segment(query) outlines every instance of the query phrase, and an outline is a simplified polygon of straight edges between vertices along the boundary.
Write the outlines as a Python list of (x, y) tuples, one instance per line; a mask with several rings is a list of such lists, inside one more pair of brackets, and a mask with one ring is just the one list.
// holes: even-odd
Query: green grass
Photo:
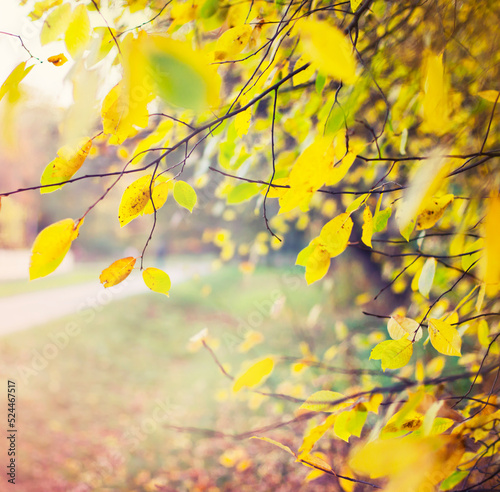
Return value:
[[(292, 361), (282, 361), (281, 356), (303, 357), (308, 349), (319, 361), (332, 344), (338, 352), (328, 363), (341, 369), (366, 368), (380, 370), (380, 362), (368, 359), (375, 342), (372, 336), (377, 327), (356, 317), (354, 309), (339, 302), (344, 286), (338, 271), (333, 284), (325, 282), (306, 287), (302, 269), (259, 268), (250, 276), (243, 275), (235, 265), (225, 266), (216, 272), (190, 280), (171, 289), (170, 298), (152, 293), (124, 299), (95, 310), (89, 309), (38, 328), (4, 336), (0, 348), (0, 373), (5, 379), (16, 379), (18, 386), (18, 407), (23, 435), (23, 470), (18, 488), (19, 492), (71, 490), (79, 483), (91, 483), (91, 489), (103, 492), (127, 490), (155, 491), (149, 480), (154, 478), (180, 492), (198, 490), (194, 485), (204, 483), (199, 490), (209, 490), (207, 483), (221, 491), (256, 491), (273, 489), (270, 483), (287, 483), (289, 490), (313, 492), (327, 490), (321, 483), (304, 483), (305, 470), (296, 464), (281, 451), (255, 440), (234, 441), (229, 438), (213, 437), (209, 439), (198, 433), (173, 431), (169, 426), (211, 429), (236, 434), (292, 418), (299, 404), (283, 399), (263, 398), (245, 389), (234, 395), (231, 380), (224, 376), (208, 351), (202, 347), (193, 353), (189, 339), (205, 327), (209, 334), (208, 343), (227, 371), (236, 378), (250, 361), (271, 355), (276, 356), (274, 372), (260, 389), (305, 398), (321, 388), (342, 392), (361, 383), (355, 377), (312, 367), (299, 372)], [(281, 428), (264, 434), (294, 447), (300, 443), (307, 423)], [(226, 450), (236, 450), (253, 463), (247, 471), (220, 464)], [(265, 339), (245, 353), (240, 352), (240, 344), (251, 329), (260, 332)], [(371, 378), (373, 386), (388, 384), (389, 373)], [(338, 320), (346, 321), (347, 336), (340, 335), (335, 327)], [(40, 354), (45, 354), (45, 367), (32, 365), (40, 362)], [(52, 344), (62, 340), (65, 346), (56, 350)], [(116, 463), (103, 471), (102, 463)], [(77, 276), (56, 281), (72, 282)], [(153, 417), (160, 412), (163, 417), (160, 421)], [(63, 335), (73, 328), (72, 336)], [(95, 278), (95, 268), (89, 271)]]
[[(190, 281), (172, 289), (170, 298), (151, 293), (118, 301), (98, 311), (86, 311), (35, 329), (5, 336), (0, 350), (2, 375), (18, 380), (20, 412), (23, 416), (24, 456), (38, 456), (45, 468), (44, 480), (66, 480), (73, 485), (95, 466), (92, 456), (101, 456), (119, 443), (118, 447), (126, 462), (122, 485), (137, 471), (158, 466), (157, 461), (173, 460), (179, 469), (192, 467), (194, 463), (181, 461), (178, 454), (197, 445), (196, 436), (175, 433), (160, 426), (143, 436), (139, 449), (130, 449), (130, 430), (149, 421), (160, 401), (170, 408), (169, 422), (176, 425), (223, 429), (228, 432), (241, 432), (258, 425), (268, 417), (263, 409), (249, 410), (247, 397), (231, 396), (232, 382), (221, 373), (208, 351), (204, 349), (194, 353), (188, 349), (190, 337), (207, 327), (214, 348), (221, 363), (228, 363), (230, 372), (237, 375), (242, 362), (274, 353), (300, 356), (299, 344), (301, 325), (314, 304), (323, 300), (324, 293), (320, 287), (305, 288), (304, 281), (284, 270), (258, 269), (253, 276), (244, 276), (234, 267), (226, 267), (213, 274)], [(80, 333), (68, 337), (66, 347), (57, 350), (55, 358), (47, 358), (45, 369), (32, 371), (34, 359), (47, 351), (56, 338), (62, 339), (69, 326), (77, 327)], [(236, 348), (250, 328), (262, 332), (266, 340), (246, 353), (240, 353)], [(33, 458), (25, 458), (29, 463), (25, 473), (27, 490), (40, 479)], [(287, 300), (279, 316), (271, 317), (269, 310), (276, 299)], [(272, 385), (289, 376), (289, 367), (282, 367), (268, 382)], [(203, 458), (196, 466), (217, 466), (220, 453)], [(78, 278), (76, 273), (68, 278), (58, 277), (53, 285), (61, 286)], [(292, 410), (297, 406), (288, 402), (283, 409)], [(206, 296), (208, 285), (213, 292)], [(155, 450), (151, 456), (145, 449)], [(222, 466), (220, 473), (228, 471)]]

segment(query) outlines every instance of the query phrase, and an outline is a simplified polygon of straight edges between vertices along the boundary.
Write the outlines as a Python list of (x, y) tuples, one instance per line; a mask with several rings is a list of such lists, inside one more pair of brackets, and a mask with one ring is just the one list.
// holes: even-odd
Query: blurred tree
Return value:
[[(305, 235), (310, 242), (297, 256), (308, 284), (320, 281), (347, 248), (368, 254), (387, 282), (375, 297), (403, 293), (404, 306), (387, 302), (375, 313), (364, 314), (387, 321), (388, 340), (372, 340), (371, 359), (380, 360), (383, 371), (392, 370), (393, 384), (381, 387), (376, 370), (346, 368), (351, 376), (362, 376), (346, 395), (330, 391), (331, 380), (300, 404), (295, 419), (310, 422), (302, 441), (292, 448), (263, 437), (313, 469), (307, 480), (326, 473), (350, 491), (356, 483), (388, 490), (496, 490), (499, 486), (499, 373), (500, 210), (498, 160), (500, 154), (497, 110), (500, 63), (499, 2), (353, 0), (349, 2), (243, 1), (81, 1), (47, 0), (34, 3), (30, 17), (40, 29), (41, 45), (54, 45), (53, 70), (70, 60), (74, 99), (62, 124), (60, 150), (43, 172), (40, 185), (3, 191), (1, 197), (30, 192), (52, 193), (66, 184), (77, 197), (79, 182), (97, 179), (102, 187), (97, 196), (78, 195), (79, 217), (62, 219), (41, 231), (32, 248), (31, 279), (47, 275), (57, 267), (79, 234), (85, 235), (85, 221), (116, 187), (121, 195), (116, 226), (132, 228), (135, 238), (143, 232), (141, 255), (119, 259), (100, 275), (105, 287), (117, 284), (139, 267), (148, 288), (167, 295), (171, 284), (166, 272), (148, 266), (151, 238), (173, 218), (184, 227), (195, 210), (208, 211), (222, 225), (203, 228), (201, 241), (218, 247), (222, 262), (238, 258), (249, 273), (260, 258)], [(14, 139), (12, 121), (21, 102), (22, 79), (36, 74), (43, 60), (18, 36), (26, 55), (2, 85), (4, 127)], [(271, 355), (257, 361), (235, 378), (222, 369), (234, 381), (233, 392), (254, 392), (284, 359)], [(355, 443), (343, 463), (327, 463), (325, 436)], [(299, 364), (330, 370), (335, 348), (328, 349), (321, 362), (305, 345)], [(116, 158), (110, 167), (96, 171), (90, 163), (111, 148)], [(242, 227), (240, 216), (260, 214), (260, 232)], [(360, 265), (369, 281), (375, 274), (364, 260)], [(185, 249), (200, 250), (199, 234)], [(198, 340), (215, 356), (204, 332)], [(171, 194), (177, 210), (162, 208)], [(263, 392), (271, 397), (294, 398), (290, 395)], [(360, 296), (358, 305), (370, 301), (369, 296)], [(339, 328), (339, 341), (350, 336)]]

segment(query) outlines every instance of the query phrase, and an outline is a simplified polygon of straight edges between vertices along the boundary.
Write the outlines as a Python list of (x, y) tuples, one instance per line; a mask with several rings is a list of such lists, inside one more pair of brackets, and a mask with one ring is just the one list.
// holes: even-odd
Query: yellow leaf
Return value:
[(428, 53), (425, 58), (423, 70), (424, 76), (423, 90), (424, 94), (423, 99), (423, 130), (440, 135), (444, 133), (448, 130), (449, 126), (448, 89), (443, 66), (442, 55), (436, 55), (432, 53)]
[(480, 320), (478, 324), (477, 331), (478, 340), (481, 345), (482, 346), (486, 348), (489, 346), (490, 342), (489, 336), (490, 332), (488, 324), (486, 320), (482, 319), (483, 320)]
[(183, 181), (176, 181), (174, 187), (173, 194), (174, 198), (179, 205), (187, 209), (192, 213), (193, 209), (197, 202), (197, 196), (195, 190), (187, 183)]
[(136, 258), (132, 257), (126, 257), (113, 262), (110, 266), (103, 270), (99, 278), (100, 282), (102, 283), (105, 288), (111, 287), (120, 283), (127, 278), (132, 271), (136, 262)]
[(482, 91), (478, 93), (479, 96), (484, 99), (491, 102), (495, 102), (499, 99), (500, 93), (499, 91), (493, 90), (485, 90), (487, 91)]
[(376, 345), (371, 352), (370, 359), (381, 360), (381, 365), (384, 372), (387, 369), (397, 369), (405, 366), (410, 361), (413, 351), (413, 345), (412, 341), (405, 338), (397, 340), (387, 340)]
[(308, 284), (309, 285), (322, 278), (326, 275), (330, 266), (330, 260), (331, 258), (329, 253), (323, 245), (319, 242), (318, 237), (305, 248), (298, 255), (296, 262), (297, 265), (305, 266), (306, 269), (305, 278)]
[(428, 446), (424, 440), (419, 441), (411, 440), (407, 437), (405, 438), (396, 438), (384, 440), (377, 440), (369, 442), (363, 447), (355, 449), (350, 460), (349, 465), (356, 471), (372, 478), (377, 478), (388, 475), (398, 475), (399, 473), (407, 471), (410, 467), (417, 465), (427, 465), (433, 457), (431, 453), (437, 447), (434, 445)]
[(415, 341), (419, 341), (422, 336), (422, 329), (419, 329), (417, 333), (416, 331), (419, 327), (419, 325), (415, 320), (396, 314), (389, 319), (387, 327), (388, 332), (392, 339), (397, 340), (405, 337), (412, 341), (415, 335)]
[(373, 394), (368, 402), (364, 402), (364, 404), (367, 409), (367, 411), (372, 412), (378, 414), (379, 408), (384, 399), (383, 395), (381, 394)]
[(321, 243), (328, 252), (332, 258), (342, 253), (347, 247), (353, 225), (353, 222), (347, 213), (343, 213), (331, 220), (323, 226), (319, 237)]
[(350, 2), (351, 8), (353, 12), (356, 12), (358, 8), (361, 4), (363, 0), (350, 0)]
[(482, 264), (483, 272), (483, 278), (486, 285), (486, 292), (488, 296), (493, 297), (500, 291), (500, 197), (490, 198), (489, 207), (484, 224), (485, 242), (485, 257)]
[(249, 330), (251, 331), (246, 332), (244, 341), (238, 345), (237, 350), (241, 353), (246, 353), (255, 346), (264, 341), (264, 337), (261, 333), (254, 330)]
[(222, 34), (218, 39), (215, 47), (214, 56), (214, 61), (221, 61), (231, 59), (245, 48), (249, 41), (253, 30), (252, 25), (244, 24), (229, 29)]
[(68, 218), (50, 225), (41, 231), (37, 236), (32, 247), (30, 265), (29, 270), (30, 280), (46, 276), (54, 271), (60, 264), (69, 250), (73, 240), (78, 236), (79, 227), (84, 222), (81, 220), (77, 223), (72, 219)]
[(42, 45), (59, 40), (70, 20), (71, 12), (71, 7), (69, 3), (64, 3), (51, 11), (44, 21), (40, 35), (40, 41)]
[(314, 427), (307, 432), (299, 449), (299, 453), (309, 453), (312, 449), (318, 440), (324, 435), (327, 430), (331, 428), (335, 421), (337, 414), (333, 414), (328, 416), (323, 423)]
[(420, 413), (412, 409), (407, 412), (405, 408), (404, 411), (398, 412), (390, 418), (386, 425), (382, 428), (381, 437), (383, 439), (387, 439), (402, 436), (418, 429), (422, 426), (425, 417)]
[(356, 78), (356, 62), (353, 53), (352, 47), (346, 36), (337, 28), (324, 21), (303, 20), (299, 25), (299, 29), (301, 40), (305, 51), (321, 72), (347, 84), (351, 84), (355, 82)]
[(340, 393), (326, 390), (322, 390), (314, 393), (306, 399), (306, 400), (299, 408), (297, 412), (299, 414), (311, 411), (318, 412), (336, 412), (352, 404), (348, 400), (341, 403), (334, 403), (340, 400), (345, 400), (345, 396)]
[[(419, 163), (415, 165), (415, 170), (412, 174), (409, 186), (404, 192), (403, 199), (399, 201), (399, 206), (396, 215), (396, 220), (403, 237), (408, 240), (409, 235), (413, 229), (414, 222), (419, 213), (422, 211), (422, 204), (427, 204), (429, 198), (433, 196), (441, 187), (450, 168), (450, 162), (438, 155), (444, 150), (439, 148), (428, 160)], [(410, 228), (410, 230), (403, 234), (406, 228)]]
[(157, 183), (157, 179), (155, 179), (154, 185), (151, 197), (145, 206), (142, 212), (144, 214), (153, 214), (155, 210), (158, 211), (166, 203), (171, 186), (169, 182), (163, 182)]
[(81, 4), (76, 7), (71, 16), (71, 19), (65, 32), (65, 41), (66, 47), (73, 59), (77, 58), (86, 48), (91, 38), (91, 28), (86, 6)]
[(362, 237), (362, 242), (371, 248), (373, 243), (371, 242), (373, 233), (373, 217), (371, 212), (369, 208), (365, 207), (363, 214)]
[(26, 77), (33, 67), (33, 66), (26, 68), (26, 62), (23, 62), (17, 65), (4, 82), (0, 88), (0, 101), (8, 93), (8, 99), (10, 103), (16, 103), (20, 98), (21, 94), (20, 90), (18, 86), (21, 81)]
[(151, 73), (149, 61), (147, 57), (148, 49), (148, 39), (146, 33), (142, 31), (136, 39), (130, 32), (121, 43), (121, 49), (123, 57), (123, 79), (117, 85), (112, 88), (103, 101), (101, 112), (104, 133), (110, 136), (109, 143), (114, 144), (120, 144), (128, 138), (136, 134), (138, 128), (145, 128), (148, 124), (149, 115), (147, 105), (156, 97), (153, 90), (154, 84), (154, 79)]
[(121, 144), (128, 138), (137, 134), (137, 128), (145, 128), (148, 123), (147, 103), (130, 105), (129, 96), (123, 81), (122, 81), (111, 89), (104, 99), (101, 110), (101, 114), (104, 134), (110, 136), (109, 143), (113, 145)]
[(235, 130), (239, 138), (247, 134), (250, 127), (251, 120), (252, 114), (252, 108), (251, 107), (237, 114), (234, 121)]
[[(56, 6), (61, 4), (63, 0), (38, 0), (35, 4), (33, 9), (28, 15), (31, 20), (35, 21), (41, 18), (44, 13)], [(20, 2), (20, 5), (25, 5), (26, 1), (24, 0)]]
[(356, 158), (356, 154), (350, 151), (344, 156), (343, 156), (341, 161), (337, 162), (333, 161), (331, 166), (327, 170), (325, 176), (325, 184), (328, 186), (332, 186), (338, 183), (344, 178), (354, 162)]
[(428, 229), (434, 226), (444, 213), (449, 204), (453, 202), (454, 198), (454, 194), (448, 194), (442, 197), (429, 199), (427, 203), (424, 204), (423, 209), (419, 214), (417, 218), (417, 230), (421, 230)]
[(362, 429), (367, 417), (367, 410), (364, 404), (358, 404), (355, 408), (348, 411), (345, 411), (339, 415), (335, 421), (334, 430), (335, 435), (346, 442), (348, 442), (351, 435), (358, 437), (360, 437)]
[(272, 439), (265, 437), (252, 436), (251, 439), (258, 439), (272, 444), (280, 448), (295, 457), (296, 455), (289, 447), (282, 444)]
[(121, 199), (118, 216), (120, 223), (121, 228), (140, 215), (150, 199), (150, 191), (152, 175), (146, 175), (138, 179), (128, 186), (124, 192)]
[(116, 46), (112, 34), (116, 37), (117, 33), (115, 29), (111, 28), (111, 32), (107, 26), (94, 27), (93, 32), (97, 37), (100, 41), (99, 45), (97, 49), (93, 45), (92, 48), (93, 48), (89, 56), (86, 61), (89, 67), (94, 65), (106, 57), (112, 49), (112, 48)]
[(148, 287), (155, 292), (165, 294), (168, 298), (171, 285), (170, 278), (167, 273), (157, 268), (150, 267), (143, 271), (143, 279), (147, 287)]
[(389, 480), (384, 489), (385, 491), (396, 492), (407, 490), (435, 490), (434, 486), (453, 472), (464, 454), (464, 447), (460, 436), (450, 435), (426, 436), (416, 439), (411, 435), (405, 437), (371, 441), (363, 447), (356, 448), (351, 454), (349, 465), (357, 472), (375, 478), (388, 476)]
[(308, 204), (316, 190), (318, 190), (325, 182), (328, 168), (334, 158), (333, 151), (332, 140), (324, 137), (319, 137), (309, 146), (303, 151), (296, 161), (290, 173), (288, 184), (290, 188), (285, 190), (279, 201), (280, 205), (280, 213), (288, 212), (298, 206), (308, 209)]
[(150, 68), (149, 61), (147, 57), (148, 37), (145, 32), (140, 31), (137, 38), (131, 34), (126, 37), (121, 44), (121, 48), (123, 55), (123, 68), (124, 72), (123, 79), (124, 85), (123, 89), (122, 102), (127, 108), (127, 117), (133, 119), (136, 117), (131, 115), (140, 115), (144, 120), (140, 122), (133, 121), (133, 124), (142, 128), (147, 125), (147, 106), (154, 98), (154, 75), (150, 73)]
[(365, 204), (370, 195), (371, 194), (363, 194), (356, 198), (346, 209), (346, 213), (350, 215), (355, 211), (359, 209), (361, 206)]
[(325, 471), (332, 471), (331, 466), (323, 459), (313, 454), (302, 454), (298, 456), (296, 461), (300, 462), (308, 466), (319, 469)]
[(244, 387), (252, 388), (262, 383), (271, 373), (274, 367), (274, 362), (271, 356), (258, 361), (254, 364), (236, 379), (233, 385), (233, 392), (238, 392)]
[(457, 330), (447, 322), (436, 319), (429, 319), (428, 324), (430, 340), (434, 348), (439, 352), (445, 355), (454, 356), (461, 356), (461, 339)]
[(305, 482), (307, 483), (317, 479), (325, 474), (325, 472), (316, 468), (315, 468), (311, 470), (304, 479)]
[(173, 31), (177, 26), (189, 23), (195, 19), (198, 8), (199, 7), (198, 2), (175, 2), (172, 7), (170, 16), (171, 14), (172, 22), (169, 31)]
[[(289, 179), (288, 177), (284, 178), (277, 178), (273, 179), (272, 184), (277, 186), (271, 186), (267, 195), (268, 198), (279, 198), (285, 194), (288, 189), (283, 187), (288, 185)], [(266, 195), (267, 187), (261, 191), (261, 194)]]
[[(298, 73), (293, 77), (293, 82), (295, 86), (307, 83), (316, 72), (316, 67), (310, 65), (309, 67)], [(294, 65), (294, 69), (301, 67), (306, 64), (310, 60), (305, 56), (301, 56)]]
[(52, 56), (47, 59), (47, 61), (55, 65), (56, 66), (60, 66), (64, 64), (68, 61), (66, 57), (63, 53), (60, 53), (60, 54)]
[(55, 191), (63, 186), (65, 181), (67, 181), (79, 170), (86, 158), (92, 146), (92, 140), (88, 139), (79, 149), (75, 150), (69, 147), (64, 147), (58, 150), (58, 156), (46, 166), (41, 178), (41, 185), (45, 186), (57, 183), (63, 183), (63, 184), (55, 186), (48, 186), (40, 189), (40, 193), (44, 194)]

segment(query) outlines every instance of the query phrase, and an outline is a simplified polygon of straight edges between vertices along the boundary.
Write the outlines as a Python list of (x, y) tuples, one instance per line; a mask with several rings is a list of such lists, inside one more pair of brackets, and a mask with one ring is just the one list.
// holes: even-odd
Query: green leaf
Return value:
[(413, 349), (412, 341), (405, 338), (397, 340), (390, 340), (382, 342), (376, 345), (371, 352), (370, 359), (381, 360), (382, 369), (385, 371), (387, 369), (397, 369), (405, 366), (410, 360), (412, 355)]
[(468, 470), (457, 470), (454, 472), (440, 484), (440, 490), (445, 491), (453, 489), (457, 485), (466, 477), (470, 474)]
[(380, 232), (384, 230), (387, 226), (388, 219), (391, 217), (392, 211), (391, 206), (381, 211), (377, 210), (373, 217), (373, 228), (374, 232)]
[(243, 183), (234, 187), (229, 193), (227, 197), (227, 204), (238, 204), (250, 199), (259, 193), (259, 186), (255, 183)]
[(316, 92), (319, 94), (321, 94), (325, 85), (326, 81), (326, 77), (324, 75), (320, 74), (318, 74), (316, 78), (315, 85)]
[(365, 204), (370, 194), (363, 194), (355, 199), (347, 208), (346, 211), (347, 214), (350, 214), (358, 209), (364, 204)]
[(158, 94), (167, 104), (198, 111), (204, 109), (208, 106), (216, 104), (219, 98), (220, 78), (212, 67), (208, 64), (200, 51), (193, 51), (190, 43), (173, 40), (164, 36), (157, 35), (149, 37), (144, 46), (149, 64), (150, 75), (156, 86)]
[(204, 19), (208, 18), (212, 16), (217, 12), (219, 5), (219, 0), (206, 0), (201, 7), (199, 13), (200, 11), (200, 17)]
[(195, 190), (187, 183), (183, 181), (177, 181), (174, 186), (173, 196), (177, 203), (181, 206), (187, 209), (192, 213), (193, 209), (197, 202), (197, 196)]
[(153, 68), (153, 76), (158, 88), (159, 95), (166, 102), (180, 107), (192, 109), (199, 109), (205, 105), (205, 82), (199, 73), (185, 62), (167, 53), (155, 53), (150, 57), (151, 65)]

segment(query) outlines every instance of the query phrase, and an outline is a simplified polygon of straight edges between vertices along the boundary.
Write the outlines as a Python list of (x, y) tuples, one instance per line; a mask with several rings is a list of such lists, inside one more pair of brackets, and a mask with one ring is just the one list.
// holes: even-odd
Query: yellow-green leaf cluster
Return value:
[(306, 282), (310, 284), (322, 278), (327, 273), (330, 263), (330, 259), (341, 254), (347, 247), (352, 229), (353, 225), (353, 221), (347, 213), (343, 213), (331, 220), (323, 226), (319, 236), (311, 241), (309, 245), (299, 253), (295, 264), (305, 266), (306, 267)]

